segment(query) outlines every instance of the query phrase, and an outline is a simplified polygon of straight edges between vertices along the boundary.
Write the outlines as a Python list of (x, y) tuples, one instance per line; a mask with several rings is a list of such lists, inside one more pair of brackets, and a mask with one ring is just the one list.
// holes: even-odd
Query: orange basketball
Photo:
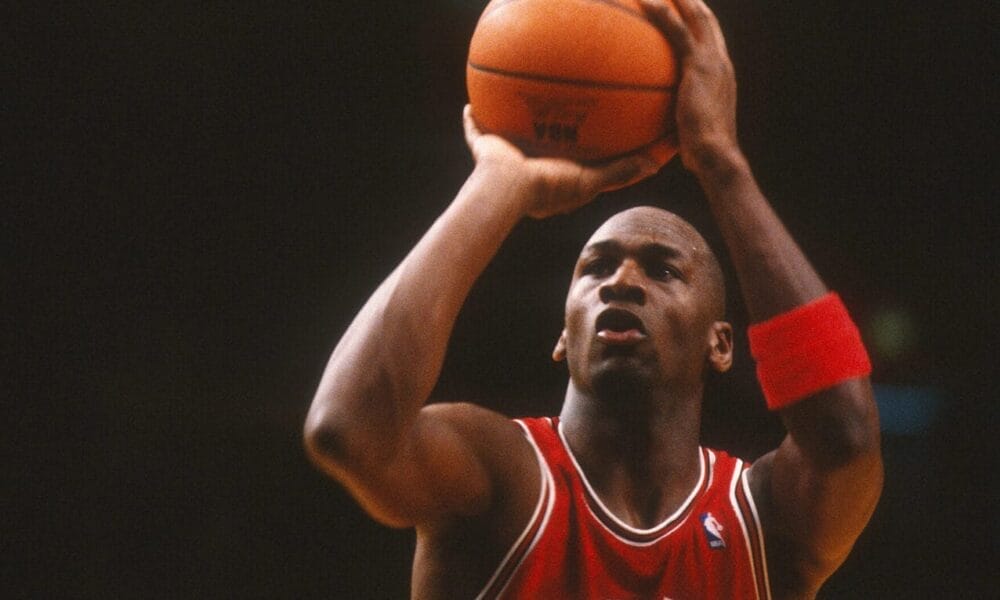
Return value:
[(467, 68), (467, 88), (474, 115), (481, 129), (504, 136), (530, 155), (559, 156), (592, 162), (618, 156), (658, 140), (673, 129), (672, 107), (677, 81), (677, 69), (672, 50), (660, 31), (646, 17), (638, 0), (492, 0), (484, 9), (471, 40)]

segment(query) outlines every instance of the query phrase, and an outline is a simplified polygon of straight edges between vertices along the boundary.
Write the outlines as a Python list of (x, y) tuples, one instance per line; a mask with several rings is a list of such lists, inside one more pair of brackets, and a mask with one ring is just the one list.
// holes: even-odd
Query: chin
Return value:
[(648, 396), (652, 389), (652, 378), (634, 365), (612, 360), (611, 364), (605, 364), (593, 374), (592, 379), (593, 388), (598, 397), (607, 398), (621, 398), (626, 397), (635, 399)]

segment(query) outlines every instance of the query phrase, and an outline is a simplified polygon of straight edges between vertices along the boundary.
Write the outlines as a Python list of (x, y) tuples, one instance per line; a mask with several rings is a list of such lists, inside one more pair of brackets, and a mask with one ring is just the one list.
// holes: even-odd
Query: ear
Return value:
[(552, 359), (556, 362), (560, 362), (566, 359), (566, 331), (563, 329), (552, 352)]
[(732, 365), (733, 359), (733, 331), (730, 323), (723, 321), (717, 321), (712, 324), (709, 333), (709, 346), (708, 361), (712, 368), (715, 372), (723, 373), (729, 370)]

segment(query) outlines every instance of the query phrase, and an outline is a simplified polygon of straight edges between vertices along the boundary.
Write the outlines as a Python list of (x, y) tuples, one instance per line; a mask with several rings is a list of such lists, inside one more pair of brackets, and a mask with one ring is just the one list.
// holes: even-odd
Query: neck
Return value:
[(699, 475), (698, 451), (700, 427), (701, 389), (688, 394), (649, 393), (615, 397), (597, 396), (584, 393), (570, 382), (560, 419), (568, 443), (590, 482), (605, 504), (621, 519), (643, 529), (654, 525), (673, 512), (690, 492)]

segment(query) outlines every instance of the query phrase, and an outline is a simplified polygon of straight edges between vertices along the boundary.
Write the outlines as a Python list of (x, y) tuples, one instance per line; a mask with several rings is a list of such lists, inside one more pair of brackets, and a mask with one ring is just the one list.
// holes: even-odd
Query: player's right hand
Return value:
[(512, 185), (522, 181), (529, 192), (523, 207), (524, 214), (537, 219), (570, 212), (588, 203), (601, 193), (629, 186), (658, 172), (677, 152), (673, 140), (662, 140), (619, 159), (599, 164), (584, 164), (563, 158), (527, 157), (516, 146), (499, 136), (483, 133), (475, 122), (470, 106), (466, 104), (463, 116), (466, 140), (477, 166), (497, 169)]

